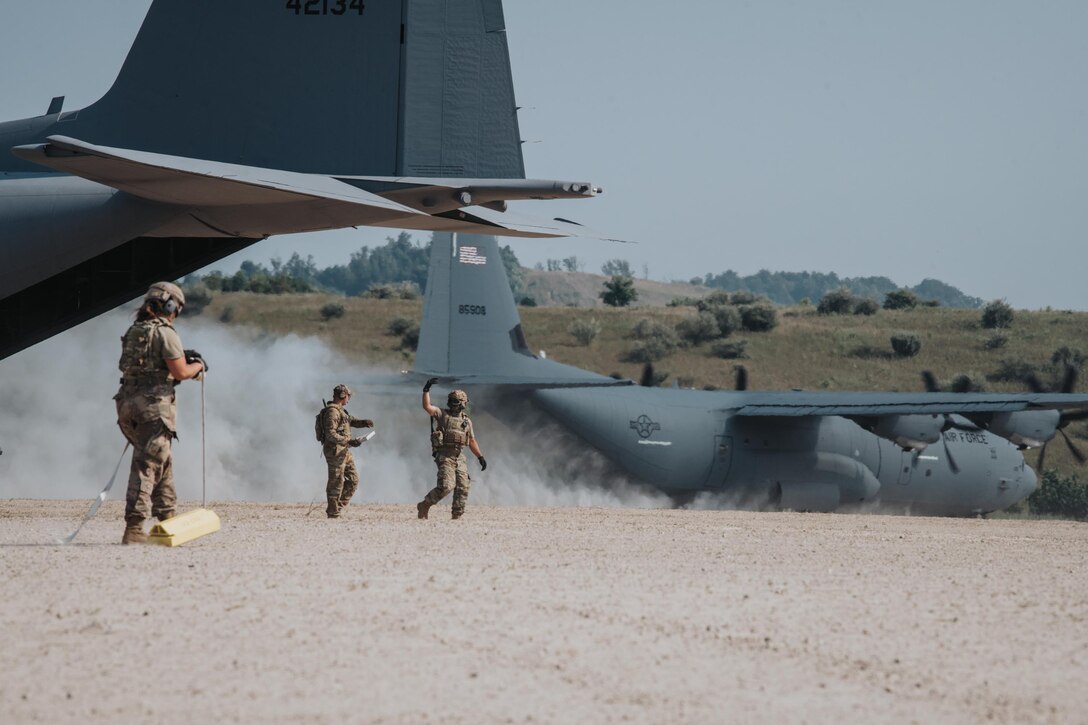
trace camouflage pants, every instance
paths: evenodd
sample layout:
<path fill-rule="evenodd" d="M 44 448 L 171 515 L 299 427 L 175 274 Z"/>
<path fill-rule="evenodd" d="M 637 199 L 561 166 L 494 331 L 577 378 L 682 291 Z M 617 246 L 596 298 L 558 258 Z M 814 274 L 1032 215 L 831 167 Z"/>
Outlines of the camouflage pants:
<path fill-rule="evenodd" d="M 465 457 L 461 454 L 457 456 L 450 456 L 438 455 L 435 459 L 437 466 L 437 485 L 423 499 L 434 506 L 453 491 L 452 510 L 453 515 L 460 515 L 464 512 L 471 484 Z"/>
<path fill-rule="evenodd" d="M 140 397 L 117 400 L 118 424 L 126 438 L 134 446 L 126 497 L 125 522 L 131 525 L 141 524 L 144 520 L 153 516 L 161 520 L 173 516 L 176 509 L 176 493 L 173 481 L 171 443 L 173 435 L 160 418 L 151 414 L 145 402 Z"/>
<path fill-rule="evenodd" d="M 338 516 L 341 509 L 347 506 L 358 487 L 359 479 L 354 459 L 348 447 L 329 447 L 324 450 L 328 469 L 328 475 L 326 491 L 327 497 L 327 515 L 332 516 Z"/>

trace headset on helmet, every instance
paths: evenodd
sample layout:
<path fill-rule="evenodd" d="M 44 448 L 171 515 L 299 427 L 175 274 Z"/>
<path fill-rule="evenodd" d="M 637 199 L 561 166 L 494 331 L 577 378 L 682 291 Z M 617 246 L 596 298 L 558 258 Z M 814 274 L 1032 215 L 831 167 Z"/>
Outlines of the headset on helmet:
<path fill-rule="evenodd" d="M 144 300 L 154 300 L 159 302 L 162 306 L 163 311 L 167 314 L 180 313 L 185 304 L 184 292 L 175 284 L 168 282 L 156 282 L 150 286 Z"/>

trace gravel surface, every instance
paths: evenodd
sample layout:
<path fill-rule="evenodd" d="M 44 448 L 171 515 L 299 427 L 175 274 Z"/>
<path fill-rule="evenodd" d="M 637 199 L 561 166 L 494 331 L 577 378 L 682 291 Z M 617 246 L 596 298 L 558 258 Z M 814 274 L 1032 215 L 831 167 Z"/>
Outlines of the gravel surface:
<path fill-rule="evenodd" d="M 0 720 L 7 722 L 179 722 L 206 721 L 403 722 L 828 722 L 843 718 L 868 722 L 1088 722 L 1088 525 L 1069 522 L 582 508 L 470 507 L 464 520 L 450 521 L 448 506 L 433 508 L 431 521 L 416 521 L 414 506 L 353 506 L 336 522 L 304 504 L 213 504 L 223 530 L 178 548 L 120 545 L 122 504 L 109 501 L 70 547 L 49 543 L 75 528 L 88 501 L 0 501 Z"/>

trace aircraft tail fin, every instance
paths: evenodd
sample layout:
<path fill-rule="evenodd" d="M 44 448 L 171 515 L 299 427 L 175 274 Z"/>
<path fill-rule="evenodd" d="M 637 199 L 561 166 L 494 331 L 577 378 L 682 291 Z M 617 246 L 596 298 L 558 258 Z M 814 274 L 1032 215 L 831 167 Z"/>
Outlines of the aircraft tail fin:
<path fill-rule="evenodd" d="M 630 384 L 536 356 L 529 350 L 509 284 L 501 252 L 496 237 L 437 232 L 433 237 L 424 309 L 414 371 L 418 376 L 435 377 L 465 385 L 507 385 L 531 388 L 591 386 Z"/>
<path fill-rule="evenodd" d="M 63 113 L 42 134 L 74 137 L 98 145 L 289 171 L 341 175 L 498 178 L 525 178 L 501 0 L 229 0 L 154 0 L 116 81 L 103 98 L 83 110 Z"/>

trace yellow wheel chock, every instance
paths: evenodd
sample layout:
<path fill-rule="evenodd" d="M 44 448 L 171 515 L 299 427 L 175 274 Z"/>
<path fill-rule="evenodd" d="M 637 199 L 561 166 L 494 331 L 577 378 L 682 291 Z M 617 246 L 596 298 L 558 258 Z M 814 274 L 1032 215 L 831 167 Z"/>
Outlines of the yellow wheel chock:
<path fill-rule="evenodd" d="M 149 543 L 173 547 L 179 546 L 202 536 L 216 532 L 220 529 L 220 519 L 213 511 L 201 508 L 190 511 L 159 523 L 151 528 L 149 536 Z"/>

